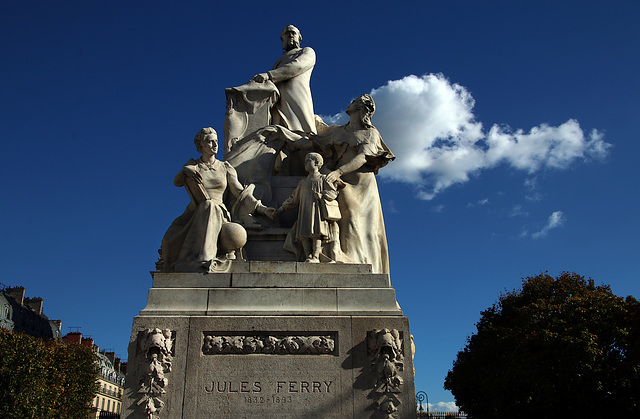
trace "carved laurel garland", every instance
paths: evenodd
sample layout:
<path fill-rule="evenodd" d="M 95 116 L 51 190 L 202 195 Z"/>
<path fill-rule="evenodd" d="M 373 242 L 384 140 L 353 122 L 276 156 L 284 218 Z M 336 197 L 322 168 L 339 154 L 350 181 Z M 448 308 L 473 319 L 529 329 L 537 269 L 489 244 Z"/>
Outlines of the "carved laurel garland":
<path fill-rule="evenodd" d="M 403 353 L 403 343 L 399 331 L 395 329 L 388 329 L 376 330 L 378 329 L 367 332 L 367 341 L 371 372 L 373 377 L 373 390 L 376 399 L 373 405 L 388 419 L 396 419 L 398 410 L 397 406 L 401 403 L 399 395 L 402 393 L 403 379 L 400 373 L 404 370 Z"/>
<path fill-rule="evenodd" d="M 300 335 L 288 336 L 266 335 L 220 335 L 205 331 L 203 341 L 202 352 L 206 355 L 229 354 L 255 354 L 276 355 L 297 354 L 320 355 L 335 354 L 335 337 L 332 335 L 320 335 L 308 336 Z"/>
<path fill-rule="evenodd" d="M 168 329 L 163 330 L 157 328 L 153 329 L 147 329 L 139 332 L 138 337 L 138 353 L 141 364 L 142 377 L 139 384 L 138 392 L 141 396 L 137 403 L 137 405 L 142 407 L 148 419 L 157 419 L 165 404 L 163 399 L 166 393 L 165 388 L 168 384 L 168 379 L 166 374 L 170 373 L 171 369 L 173 353 L 173 344 L 175 340 L 175 333 Z"/>

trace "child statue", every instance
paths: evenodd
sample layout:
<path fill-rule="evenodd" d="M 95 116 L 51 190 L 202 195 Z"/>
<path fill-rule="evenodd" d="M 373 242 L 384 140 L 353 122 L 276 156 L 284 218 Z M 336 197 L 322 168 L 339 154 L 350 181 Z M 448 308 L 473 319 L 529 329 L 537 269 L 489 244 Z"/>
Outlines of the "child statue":
<path fill-rule="evenodd" d="M 341 180 L 329 182 L 326 175 L 319 173 L 323 163 L 323 158 L 319 153 L 307 153 L 305 160 L 305 169 L 309 175 L 300 181 L 293 193 L 280 207 L 273 216 L 277 216 L 288 209 L 298 208 L 298 217 L 285 242 L 284 249 L 297 254 L 299 260 L 311 263 L 319 263 L 322 255 L 322 261 L 337 262 L 340 250 L 338 220 L 342 217 L 336 199 L 338 195 L 337 188 L 344 186 Z M 326 245 L 327 254 L 322 253 L 323 245 Z"/>

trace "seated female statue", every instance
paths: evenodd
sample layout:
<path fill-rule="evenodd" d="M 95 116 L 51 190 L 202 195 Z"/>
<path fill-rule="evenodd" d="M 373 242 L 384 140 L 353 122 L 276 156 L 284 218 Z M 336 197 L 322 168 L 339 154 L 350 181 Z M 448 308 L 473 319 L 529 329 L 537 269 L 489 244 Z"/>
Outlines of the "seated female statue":
<path fill-rule="evenodd" d="M 227 245 L 225 249 L 220 248 L 220 236 L 224 226 L 231 222 L 230 214 L 223 202 L 223 196 L 227 190 L 233 195 L 248 202 L 251 212 L 255 211 L 270 216 L 276 209 L 266 207 L 251 194 L 249 189 L 243 193 L 243 187 L 238 180 L 235 169 L 229 163 L 220 161 L 215 158 L 218 148 L 217 132 L 211 127 L 201 129 L 196 135 L 194 141 L 197 151 L 203 154 L 198 160 L 190 159 L 175 177 L 174 184 L 179 187 L 184 186 L 192 199 L 184 213 L 171 224 L 162 241 L 161 254 L 161 264 L 163 272 L 182 272 L 213 271 L 222 260 L 236 258 L 233 249 L 238 248 Z M 223 233 L 228 233 L 232 236 L 243 236 L 246 241 L 246 233 L 240 225 L 233 223 L 233 228 L 226 228 Z M 237 237 L 225 237 L 225 242 L 233 242 Z"/>

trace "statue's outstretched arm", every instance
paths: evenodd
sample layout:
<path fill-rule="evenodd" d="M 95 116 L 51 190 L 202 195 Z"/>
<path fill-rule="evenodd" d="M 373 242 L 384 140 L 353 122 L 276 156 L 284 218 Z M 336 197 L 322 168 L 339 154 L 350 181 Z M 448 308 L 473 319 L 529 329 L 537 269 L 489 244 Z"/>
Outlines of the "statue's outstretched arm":
<path fill-rule="evenodd" d="M 315 66 L 316 59 L 316 55 L 313 48 L 305 47 L 298 57 L 290 62 L 283 64 L 276 64 L 277 67 L 267 72 L 269 79 L 275 83 L 297 77 Z"/>

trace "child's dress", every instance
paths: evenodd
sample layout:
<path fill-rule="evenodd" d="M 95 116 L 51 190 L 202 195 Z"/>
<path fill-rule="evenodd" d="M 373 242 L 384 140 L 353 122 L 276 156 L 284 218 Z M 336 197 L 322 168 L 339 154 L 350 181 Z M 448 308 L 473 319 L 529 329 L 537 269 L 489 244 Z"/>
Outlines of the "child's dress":
<path fill-rule="evenodd" d="M 298 216 L 292 230 L 294 240 L 298 243 L 301 239 L 312 238 L 319 238 L 326 242 L 332 238 L 332 229 L 329 222 L 322 218 L 321 199 L 326 199 L 335 200 L 337 193 L 335 187 L 326 181 L 326 175 L 321 175 L 314 178 L 307 177 L 300 181 L 293 193 L 281 206 L 284 211 L 298 207 Z"/>

